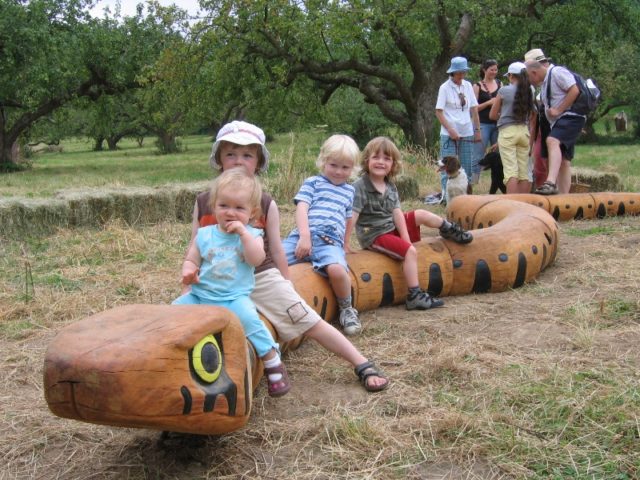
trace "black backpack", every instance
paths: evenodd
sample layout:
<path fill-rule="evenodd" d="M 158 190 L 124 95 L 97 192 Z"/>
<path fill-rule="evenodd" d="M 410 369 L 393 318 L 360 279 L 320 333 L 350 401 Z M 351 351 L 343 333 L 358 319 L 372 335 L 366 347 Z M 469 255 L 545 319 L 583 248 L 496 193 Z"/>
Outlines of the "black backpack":
<path fill-rule="evenodd" d="M 601 99 L 601 92 L 595 81 L 590 78 L 585 80 L 582 76 L 570 70 L 569 70 L 574 77 L 580 93 L 568 111 L 570 111 L 580 115 L 589 115 L 596 109 Z M 551 101 L 551 73 L 554 67 L 549 70 L 549 75 L 547 89 L 547 100 L 550 105 Z"/>

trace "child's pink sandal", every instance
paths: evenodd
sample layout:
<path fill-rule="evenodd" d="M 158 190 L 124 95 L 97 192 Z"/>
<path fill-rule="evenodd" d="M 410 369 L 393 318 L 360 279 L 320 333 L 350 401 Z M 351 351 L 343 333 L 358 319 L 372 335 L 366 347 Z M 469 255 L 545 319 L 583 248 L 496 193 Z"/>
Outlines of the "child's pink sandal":
<path fill-rule="evenodd" d="M 287 372 L 285 366 L 282 361 L 277 367 L 265 368 L 264 372 L 267 377 L 268 387 L 268 392 L 269 396 L 274 397 L 279 397 L 284 395 L 289 392 L 291 386 Z M 274 374 L 278 374 L 282 375 L 281 379 L 273 382 L 269 380 L 269 376 Z"/>

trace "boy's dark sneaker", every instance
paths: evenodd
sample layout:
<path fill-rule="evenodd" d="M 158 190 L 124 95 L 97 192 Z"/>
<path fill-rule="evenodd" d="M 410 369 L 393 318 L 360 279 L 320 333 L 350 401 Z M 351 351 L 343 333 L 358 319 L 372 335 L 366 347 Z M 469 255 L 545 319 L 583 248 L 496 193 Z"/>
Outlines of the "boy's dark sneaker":
<path fill-rule="evenodd" d="M 472 234 L 462 229 L 460 225 L 454 222 L 446 222 L 440 227 L 439 231 L 441 236 L 446 239 L 452 240 L 457 243 L 464 244 L 470 243 L 473 239 Z"/>
<path fill-rule="evenodd" d="M 435 297 L 433 297 L 428 293 L 424 291 L 420 291 L 413 296 L 408 297 L 406 301 L 406 310 L 425 310 L 442 306 L 444 305 L 444 301 Z"/>

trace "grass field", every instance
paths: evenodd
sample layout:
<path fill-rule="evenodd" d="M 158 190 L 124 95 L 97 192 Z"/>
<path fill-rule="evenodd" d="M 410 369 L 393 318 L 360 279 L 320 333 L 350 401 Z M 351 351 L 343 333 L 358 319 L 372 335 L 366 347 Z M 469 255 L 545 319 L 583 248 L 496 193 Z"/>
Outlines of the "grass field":
<path fill-rule="evenodd" d="M 38 152 L 32 158 L 32 168 L 18 173 L 0 175 L 0 196 L 14 196 L 33 197 L 50 196 L 60 190 L 78 187 L 162 186 L 171 183 L 182 183 L 206 180 L 213 176 L 208 161 L 212 143 L 211 136 L 188 136 L 182 139 L 183 152 L 163 156 L 158 154 L 151 138 L 147 138 L 141 147 L 133 140 L 125 139 L 118 144 L 118 150 L 95 152 L 91 150 L 92 144 L 88 139 L 70 139 L 61 143 L 62 152 Z M 319 135 L 311 133 L 279 135 L 269 146 L 272 157 L 272 164 L 268 175 L 278 175 L 283 165 L 288 165 L 287 159 L 293 158 L 296 165 L 304 165 L 306 169 L 313 171 L 314 161 L 323 138 Z"/>
<path fill-rule="evenodd" d="M 190 136 L 182 139 L 183 152 L 167 155 L 157 155 L 152 138 L 146 138 L 142 148 L 135 141 L 126 139 L 120 142 L 118 151 L 91 152 L 92 143 L 86 139 L 73 139 L 62 142 L 62 152 L 39 152 L 32 159 L 32 169 L 17 173 L 0 175 L 0 197 L 18 196 L 31 198 L 51 196 L 61 190 L 80 187 L 101 188 L 131 186 L 145 186 L 160 187 L 167 184 L 194 182 L 211 178 L 212 174 L 208 161 L 212 139 L 208 136 Z M 272 159 L 268 174 L 263 179 L 270 192 L 280 201 L 290 201 L 302 180 L 316 171 L 315 160 L 326 133 L 319 130 L 299 133 L 281 134 L 268 144 Z M 600 171 L 617 173 L 621 176 L 624 191 L 640 191 L 640 156 L 637 145 L 581 145 L 577 146 L 576 165 Z M 413 176 L 417 176 L 424 191 L 438 190 L 438 180 L 430 164 L 433 160 L 421 155 L 406 155 L 405 170 Z M 478 192 L 488 191 L 489 175 L 485 172 Z"/>

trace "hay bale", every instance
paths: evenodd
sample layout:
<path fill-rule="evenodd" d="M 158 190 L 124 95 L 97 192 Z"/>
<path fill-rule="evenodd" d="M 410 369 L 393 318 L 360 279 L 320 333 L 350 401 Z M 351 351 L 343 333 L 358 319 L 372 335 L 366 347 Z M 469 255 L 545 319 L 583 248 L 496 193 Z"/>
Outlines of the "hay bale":
<path fill-rule="evenodd" d="M 52 233 L 56 228 L 67 227 L 70 223 L 68 206 L 64 201 L 53 199 L 40 198 L 36 199 L 17 197 L 0 199 L 0 237 L 15 238 L 23 236 L 34 236 Z"/>
<path fill-rule="evenodd" d="M 589 184 L 581 183 L 575 183 L 571 182 L 569 193 L 587 193 L 591 191 L 591 187 Z"/>
<path fill-rule="evenodd" d="M 210 182 L 198 182 L 179 186 L 181 187 L 174 187 L 174 192 L 175 198 L 174 203 L 175 213 L 175 217 L 178 221 L 185 222 L 191 222 L 193 209 L 196 197 L 199 193 L 208 189 L 210 185 Z"/>
<path fill-rule="evenodd" d="M 620 176 L 616 173 L 601 172 L 585 168 L 574 168 L 572 171 L 572 183 L 579 184 L 585 184 L 590 186 L 590 192 L 620 191 L 621 187 L 621 181 Z"/>
<path fill-rule="evenodd" d="M 73 190 L 56 192 L 55 197 L 66 202 L 69 210 L 69 217 L 70 225 L 75 226 L 96 226 L 101 225 L 109 221 L 113 218 L 114 204 L 113 196 L 108 191 L 91 189 L 92 190 Z"/>
<path fill-rule="evenodd" d="M 165 190 L 160 190 L 151 188 L 140 187 L 133 188 L 113 190 L 111 194 L 114 200 L 114 218 L 121 219 L 130 225 L 136 225 L 153 224 L 168 220 L 174 220 L 174 203 L 173 196 Z"/>
<path fill-rule="evenodd" d="M 153 224 L 165 221 L 175 221 L 190 222 L 196 195 L 209 187 L 209 182 L 196 182 L 188 184 L 157 187 L 131 187 L 96 189 L 83 188 L 58 191 L 53 198 L 28 199 L 21 197 L 14 197 L 0 200 L 0 236 L 13 237 L 24 235 L 50 233 L 58 227 L 81 226 L 99 226 L 113 220 L 121 220 L 131 225 Z"/>
<path fill-rule="evenodd" d="M 419 198 L 419 188 L 417 180 L 413 177 L 405 175 L 401 175 L 397 177 L 395 182 L 401 201 L 413 200 Z"/>

